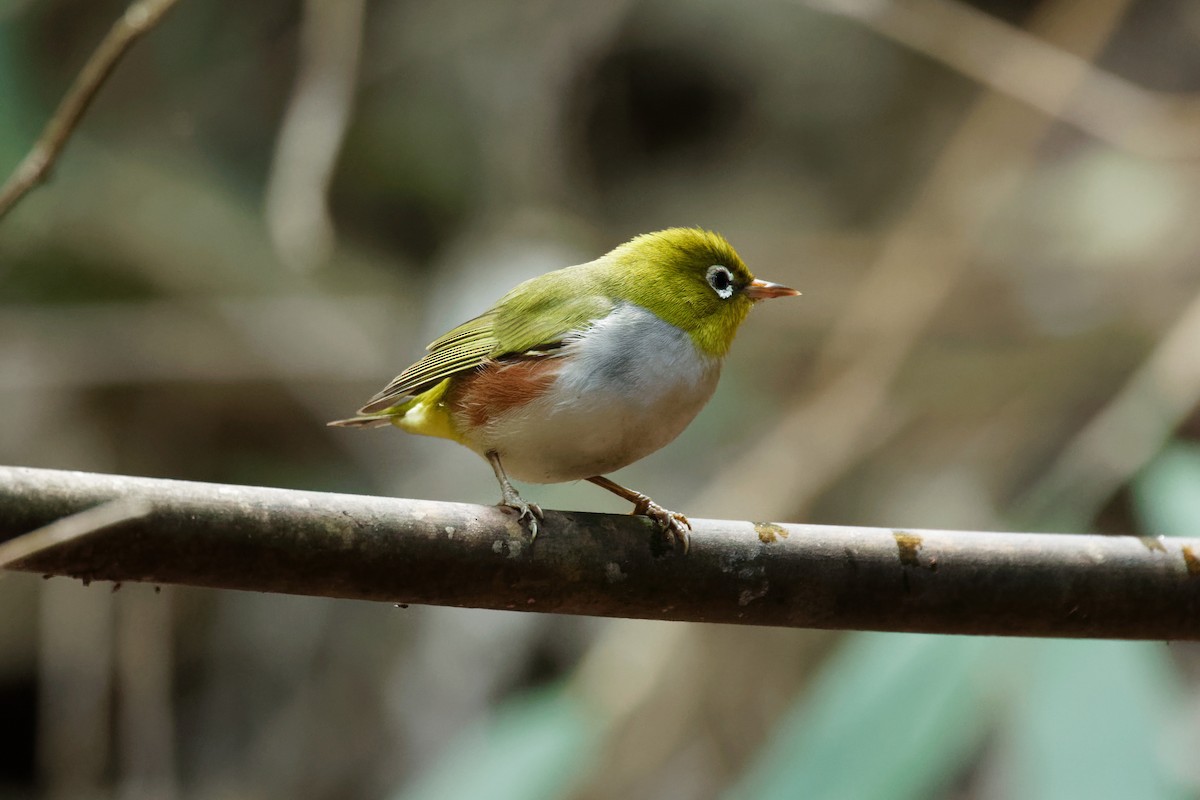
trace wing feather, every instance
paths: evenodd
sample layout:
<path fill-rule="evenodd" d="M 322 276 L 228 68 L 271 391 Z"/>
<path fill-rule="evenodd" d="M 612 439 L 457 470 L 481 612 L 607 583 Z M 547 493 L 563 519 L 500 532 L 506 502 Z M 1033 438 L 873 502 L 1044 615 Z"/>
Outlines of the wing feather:
<path fill-rule="evenodd" d="M 376 414 L 398 405 L 407 398 L 427 390 L 454 374 L 475 368 L 485 361 L 526 354 L 543 354 L 562 345 L 566 339 L 587 329 L 595 321 L 608 315 L 616 304 L 600 287 L 595 278 L 595 261 L 547 274 L 520 284 L 488 311 L 452 329 L 428 345 L 426 355 L 404 370 L 359 410 L 359 414 Z"/>

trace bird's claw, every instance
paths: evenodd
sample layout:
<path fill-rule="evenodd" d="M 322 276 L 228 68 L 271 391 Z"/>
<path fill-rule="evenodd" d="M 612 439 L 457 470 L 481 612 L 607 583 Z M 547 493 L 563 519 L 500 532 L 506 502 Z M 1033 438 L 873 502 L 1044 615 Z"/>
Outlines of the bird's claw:
<path fill-rule="evenodd" d="M 524 501 L 520 496 L 514 493 L 510 496 L 505 496 L 500 503 L 501 507 L 509 508 L 517 512 L 519 523 L 528 518 L 528 525 L 531 536 L 531 542 L 536 539 L 538 531 L 538 521 L 544 519 L 544 515 L 540 507 L 536 504 Z"/>
<path fill-rule="evenodd" d="M 502 498 L 498 506 L 510 508 L 518 513 L 518 523 L 528 518 L 531 537 L 531 544 L 536 538 L 538 531 L 538 520 L 544 519 L 543 513 L 538 505 L 524 501 L 511 483 L 503 468 L 499 453 L 495 451 L 490 451 L 485 455 L 493 469 L 502 491 Z"/>
<path fill-rule="evenodd" d="M 686 516 L 680 513 L 671 511 L 659 505 L 648 498 L 644 498 L 635 505 L 634 514 L 647 516 L 660 526 L 672 546 L 681 546 L 683 554 L 687 554 L 690 544 L 691 523 Z"/>

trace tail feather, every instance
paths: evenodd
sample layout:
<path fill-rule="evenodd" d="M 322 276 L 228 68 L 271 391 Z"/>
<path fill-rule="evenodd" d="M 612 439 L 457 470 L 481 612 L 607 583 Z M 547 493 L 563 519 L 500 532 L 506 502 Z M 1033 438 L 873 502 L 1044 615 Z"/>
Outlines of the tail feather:
<path fill-rule="evenodd" d="M 332 421 L 326 424 L 334 427 L 357 428 L 370 428 L 381 427 L 396 424 L 407 415 L 410 410 L 424 395 L 404 399 L 385 408 L 370 410 L 371 405 L 358 410 L 357 416 L 346 419 Z"/>
<path fill-rule="evenodd" d="M 361 416 L 328 422 L 327 425 L 333 427 L 358 428 L 372 428 L 390 425 L 394 414 L 379 414 L 377 415 Z"/>

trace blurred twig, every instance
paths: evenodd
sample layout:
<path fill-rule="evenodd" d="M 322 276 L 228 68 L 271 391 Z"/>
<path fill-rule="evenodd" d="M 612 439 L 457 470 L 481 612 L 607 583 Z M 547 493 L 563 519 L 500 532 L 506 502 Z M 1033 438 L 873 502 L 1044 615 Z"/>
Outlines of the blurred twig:
<path fill-rule="evenodd" d="M 136 40 L 151 30 L 178 0 L 135 0 L 113 26 L 84 66 L 33 147 L 0 190 L 0 220 L 4 217 L 26 193 L 47 179 L 52 168 L 90 104 L 119 61 Z"/>
<path fill-rule="evenodd" d="M 14 17 L 24 11 L 25 7 L 32 4 L 33 0 L 10 0 L 2 6 L 0 6 L 0 24 L 4 23 L 7 18 Z"/>
<path fill-rule="evenodd" d="M 114 303 L 76 304 L 65 318 L 60 309 L 40 304 L 0 304 L 0 391 L 40 392 L 128 383 L 261 381 L 268 377 L 284 381 L 363 382 L 365 389 L 392 367 L 382 354 L 360 345 L 373 325 L 379 330 L 399 305 L 394 294 L 325 296 L 313 292 L 244 297 L 226 296 Z"/>
<path fill-rule="evenodd" d="M 1196 298 L 1143 364 L 1103 410 L 1093 418 L 1055 460 L 1038 484 L 1014 504 L 1014 519 L 1072 528 L 1083 524 L 1115 492 L 1158 453 L 1174 431 L 1200 401 L 1200 297 Z"/>
<path fill-rule="evenodd" d="M 41 584 L 38 605 L 37 681 L 38 701 L 37 749 L 39 796 L 51 800 L 73 800 L 107 797 L 108 769 L 111 748 L 113 689 L 112 676 L 114 595 L 106 590 L 95 591 L 70 582 L 52 581 Z"/>
<path fill-rule="evenodd" d="M 118 797 L 122 800 L 172 800 L 180 795 L 175 758 L 176 732 L 172 687 L 173 663 L 171 599 L 170 592 L 126 591 L 118 598 L 115 637 L 119 755 L 121 767 Z"/>
<path fill-rule="evenodd" d="M 299 67 L 296 83 L 279 134 L 265 197 L 266 217 L 272 242 L 282 262 L 295 269 L 309 271 L 327 261 L 333 249 L 334 231 L 328 208 L 327 193 L 353 107 L 362 40 L 365 0 L 305 0 Z"/>
<path fill-rule="evenodd" d="M 379 450 L 363 437 L 349 437 L 324 427 L 325 420 L 345 414 L 345 395 L 335 404 L 312 391 L 312 378 L 363 378 L 371 383 L 394 371 L 391 341 L 407 341 L 416 325 L 419 295 L 397 280 L 396 269 L 404 260 L 384 259 L 354 246 L 339 246 L 338 263 L 346 284 L 359 282 L 377 290 L 372 310 L 354 302 L 345 308 L 313 282 L 312 275 L 279 268 L 255 209 L 210 170 L 186 168 L 141 152 L 138 157 L 98 147 L 84 139 L 75 145 L 89 153 L 82 170 L 72 170 L 70 191 L 63 198 L 62 219 L 68 221 L 60 243 L 70 256 L 86 261 L 101 253 L 113 263 L 127 263 L 169 301 L 141 305 L 79 306 L 67 321 L 29 306 L 0 308 L 0 367 L 8 357 L 21 368 L 4 372 L 71 384 L 76 380 L 31 354 L 83 356 L 82 381 L 101 380 L 97 365 L 136 380 L 156 380 L 170 373 L 172 359 L 185 380 L 277 379 L 336 446 L 362 465 L 364 480 L 386 481 L 373 457 Z M 45 244 L 19 225 L 5 241 L 10 248 L 35 252 Z M 31 331 L 49 323 L 48 336 L 3 336 L 6 322 L 19 331 L 23 320 L 32 324 Z M 118 334 L 125 344 L 90 353 L 89 345 Z M 97 204 L 88 186 L 108 186 L 105 203 Z M 331 376 L 320 364 L 335 362 L 350 371 Z M 73 336 L 64 335 L 62 325 L 80 325 Z M 102 326 L 103 336 L 89 336 L 92 324 Z M 174 297 L 185 297 L 187 310 L 180 312 Z M 211 327 L 214 312 L 227 331 Z M 135 204 L 143 210 L 138 216 L 123 212 Z M 297 324 L 306 325 L 309 336 L 295 333 Z M 65 342 L 63 351 L 49 340 Z M 129 313 L 128 328 L 119 319 Z M 219 297 L 210 305 L 205 296 Z"/>
<path fill-rule="evenodd" d="M 1004 22 L 965 3 L 946 0 L 806 0 L 809 6 L 856 20 L 881 35 L 940 62 L 999 93 L 1005 94 L 1114 146 L 1150 158 L 1193 159 L 1200 155 L 1200 99 L 1193 95 L 1174 95 L 1146 89 L 1096 66 L 1087 59 Z M 1062 104 L 1064 88 L 1072 95 L 1071 103 Z"/>
<path fill-rule="evenodd" d="M 1200 639 L 1200 539 L 1148 540 L 1120 537 L 898 530 L 697 520 L 692 550 L 686 557 L 669 550 L 653 523 L 638 517 L 549 512 L 535 546 L 513 516 L 498 508 L 6 467 L 0 469 L 0 536 L 12 536 L 113 496 L 152 504 L 153 513 L 109 529 L 102 540 L 38 551 L 15 565 L 17 569 L 97 580 L 146 581 L 397 602 L 756 625 L 987 634 L 1152 639 Z"/>
<path fill-rule="evenodd" d="M 150 506 L 140 499 L 118 498 L 58 519 L 37 529 L 0 543 L 0 570 L 50 548 L 89 536 L 112 526 L 146 516 L 150 511 Z"/>
<path fill-rule="evenodd" d="M 870 443 L 903 411 L 890 404 L 892 383 L 970 259 L 972 248 L 987 223 L 1011 196 L 1035 159 L 1035 147 L 1049 127 L 1049 118 L 1021 113 L 1007 96 L 992 92 L 978 100 L 948 144 L 904 217 L 887 236 L 880 254 L 826 341 L 813 372 L 819 387 L 815 395 L 798 404 L 764 440 L 716 477 L 703 494 L 718 492 L 727 496 L 775 497 L 791 506 L 774 514 L 782 518 L 802 513 L 818 494 L 857 461 Z M 1105 44 L 1129 5 L 1129 0 L 1106 0 L 1087 4 L 1049 3 L 1030 26 L 1033 33 L 1082 55 L 1096 53 Z M 1048 82 L 1055 90 L 1045 98 L 1059 108 L 1067 107 L 1083 76 L 1077 72 Z M 790 466 L 799 453 L 803 469 L 783 468 L 782 459 Z M 943 37 L 954 37 L 954 31 L 941 31 Z"/>

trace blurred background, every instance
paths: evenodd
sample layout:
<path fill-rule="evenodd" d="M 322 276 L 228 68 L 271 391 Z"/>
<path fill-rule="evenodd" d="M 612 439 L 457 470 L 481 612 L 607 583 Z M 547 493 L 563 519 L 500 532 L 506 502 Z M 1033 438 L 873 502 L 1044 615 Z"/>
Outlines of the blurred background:
<path fill-rule="evenodd" d="M 802 299 L 760 307 L 742 331 L 713 402 L 678 441 L 617 477 L 694 516 L 918 527 L 1197 535 L 1200 521 L 1200 6 L 1190 0 L 870 0 L 417 2 L 413 0 L 185 0 L 133 49 L 104 86 L 52 176 L 0 223 L 0 463 L 485 503 L 498 499 L 490 469 L 462 447 L 394 432 L 329 430 L 415 357 L 429 339 L 482 309 L 520 279 L 596 256 L 635 234 L 678 224 L 721 230 L 758 275 L 801 288 Z M 0 798 L 515 798 L 1200 798 L 1200 648 L 1192 644 L 1045 641 L 810 632 L 411 607 L 137 585 L 121 587 L 0 574 Z M 124 4 L 118 0 L 0 0 L 0 174 L 14 168 Z M 587 484 L 525 488 L 544 507 L 626 512 L 626 505 Z"/>

